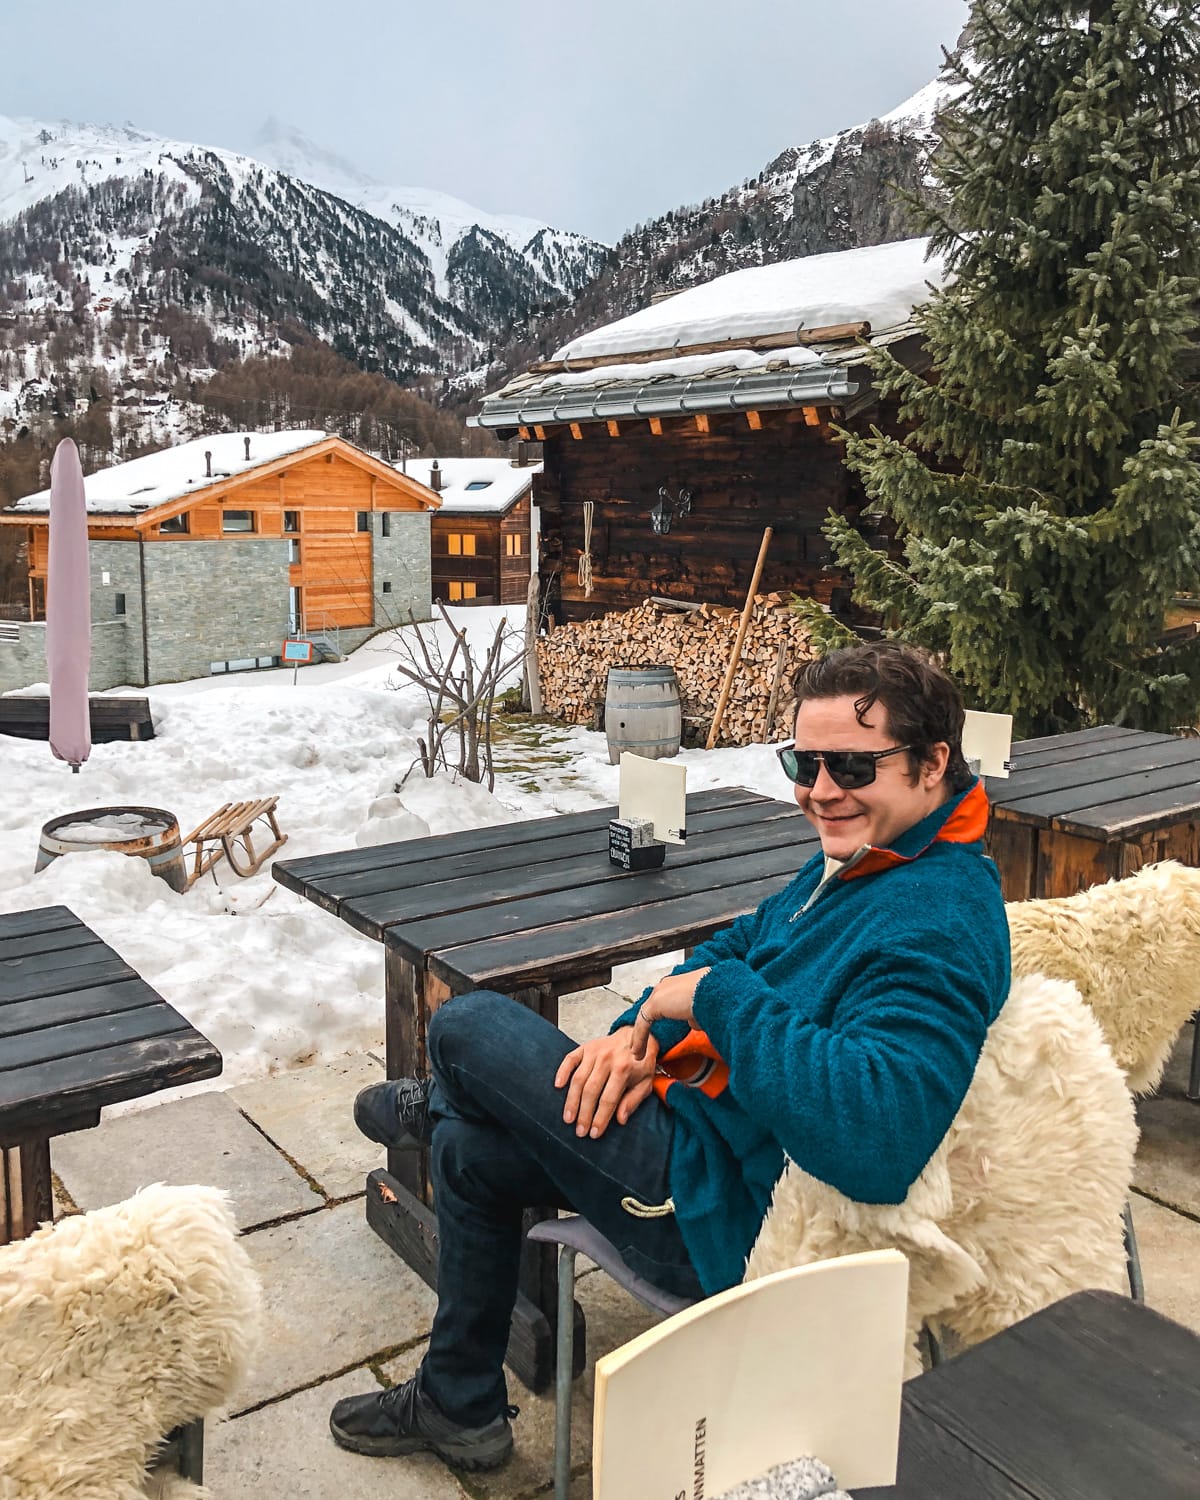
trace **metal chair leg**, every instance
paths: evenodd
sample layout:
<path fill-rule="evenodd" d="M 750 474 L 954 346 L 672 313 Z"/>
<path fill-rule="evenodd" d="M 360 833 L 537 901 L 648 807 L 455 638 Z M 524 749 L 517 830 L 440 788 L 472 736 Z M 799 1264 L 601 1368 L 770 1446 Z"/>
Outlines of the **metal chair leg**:
<path fill-rule="evenodd" d="M 575 1250 L 564 1244 L 559 1246 L 557 1290 L 557 1349 L 556 1360 L 554 1500 L 568 1500 L 570 1484 L 571 1446 L 571 1420 L 574 1320 Z"/>
<path fill-rule="evenodd" d="M 1186 1097 L 1195 1102 L 1200 1102 L 1200 1011 L 1193 1018 L 1193 1046 L 1189 1082 Z"/>
<path fill-rule="evenodd" d="M 1123 1211 L 1123 1232 L 1126 1255 L 1127 1269 L 1131 1298 L 1136 1302 L 1145 1302 L 1145 1295 L 1140 1260 L 1132 1218 L 1130 1201 L 1126 1200 Z"/>

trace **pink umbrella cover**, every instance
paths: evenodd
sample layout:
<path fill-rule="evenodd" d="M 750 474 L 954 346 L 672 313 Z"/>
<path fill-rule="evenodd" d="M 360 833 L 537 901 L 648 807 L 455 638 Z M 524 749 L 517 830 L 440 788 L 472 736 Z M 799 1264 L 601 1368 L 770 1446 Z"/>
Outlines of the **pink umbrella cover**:
<path fill-rule="evenodd" d="M 46 623 L 46 648 L 50 693 L 49 739 L 53 754 L 77 770 L 90 754 L 91 744 L 88 686 L 91 639 L 90 583 L 85 485 L 78 450 L 71 439 L 59 442 L 51 464 L 51 479 Z"/>

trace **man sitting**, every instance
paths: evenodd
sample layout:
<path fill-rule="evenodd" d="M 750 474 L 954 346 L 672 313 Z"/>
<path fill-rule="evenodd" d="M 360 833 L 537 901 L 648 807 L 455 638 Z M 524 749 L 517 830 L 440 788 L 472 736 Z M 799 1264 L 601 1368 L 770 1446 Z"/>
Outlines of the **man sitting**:
<path fill-rule="evenodd" d="M 1008 934 L 997 871 L 981 850 L 989 804 L 961 755 L 963 712 L 956 688 L 940 667 L 918 650 L 887 642 L 835 651 L 797 674 L 795 743 L 778 752 L 798 804 L 819 832 L 822 849 L 784 889 L 708 941 L 615 1021 L 610 1035 L 577 1046 L 553 1025 L 506 997 L 484 991 L 456 998 L 432 1015 L 427 1040 L 432 1078 L 375 1084 L 358 1095 L 354 1111 L 360 1130 L 383 1145 L 429 1143 L 439 1235 L 438 1306 L 426 1355 L 415 1377 L 391 1390 L 340 1400 L 331 1412 L 331 1431 L 341 1446 L 380 1456 L 429 1449 L 463 1469 L 493 1468 L 513 1447 L 503 1363 L 518 1283 L 523 1208 L 547 1203 L 584 1214 L 642 1277 L 678 1295 L 713 1294 L 739 1282 L 786 1156 L 854 1200 L 900 1203 L 942 1139 L 964 1098 L 987 1032 L 1009 985 Z"/>

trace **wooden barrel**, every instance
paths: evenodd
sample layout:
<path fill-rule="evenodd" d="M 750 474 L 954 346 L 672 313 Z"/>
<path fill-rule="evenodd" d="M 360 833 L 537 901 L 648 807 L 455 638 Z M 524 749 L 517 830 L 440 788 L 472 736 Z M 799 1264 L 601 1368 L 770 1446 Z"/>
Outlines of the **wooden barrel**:
<path fill-rule="evenodd" d="M 618 765 L 621 752 L 626 751 L 651 759 L 674 757 L 679 752 L 681 733 L 681 708 L 678 684 L 674 670 L 671 666 L 611 667 L 608 672 L 605 703 L 605 727 L 610 763 Z"/>
<path fill-rule="evenodd" d="M 114 806 L 88 809 L 61 815 L 47 822 L 42 828 L 35 870 L 39 871 L 64 854 L 105 849 L 145 859 L 155 875 L 165 880 L 172 889 L 181 892 L 187 888 L 187 878 L 179 827 L 176 817 L 166 810 L 143 806 Z"/>

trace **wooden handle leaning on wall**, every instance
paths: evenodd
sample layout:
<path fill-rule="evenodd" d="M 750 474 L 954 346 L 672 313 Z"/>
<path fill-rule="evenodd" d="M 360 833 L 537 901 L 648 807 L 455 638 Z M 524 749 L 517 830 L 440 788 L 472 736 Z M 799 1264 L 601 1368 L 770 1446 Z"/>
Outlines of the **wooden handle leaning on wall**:
<path fill-rule="evenodd" d="M 705 748 L 711 750 L 715 744 L 730 694 L 751 616 L 755 597 L 773 532 L 772 527 L 767 527 L 764 531 L 738 630 Z"/>

